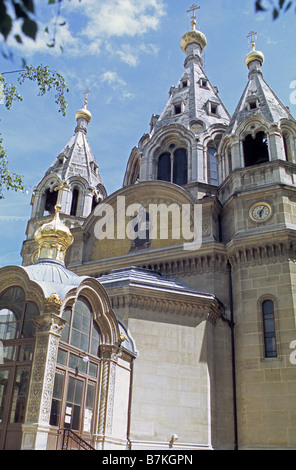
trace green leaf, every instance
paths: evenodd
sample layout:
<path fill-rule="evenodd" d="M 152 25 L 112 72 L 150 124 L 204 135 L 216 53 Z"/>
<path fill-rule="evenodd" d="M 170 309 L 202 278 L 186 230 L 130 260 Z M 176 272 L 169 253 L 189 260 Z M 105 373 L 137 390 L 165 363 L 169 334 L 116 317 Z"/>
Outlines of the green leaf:
<path fill-rule="evenodd" d="M 261 1 L 263 0 L 256 0 L 255 6 L 255 10 L 258 11 L 265 11 L 265 8 L 262 6 Z"/>
<path fill-rule="evenodd" d="M 15 36 L 14 36 L 16 40 L 19 44 L 23 44 L 21 43 L 23 42 L 19 34 L 15 34 Z"/>
<path fill-rule="evenodd" d="M 12 20 L 10 16 L 6 13 L 4 13 L 0 18 L 0 33 L 4 36 L 5 40 L 6 40 L 12 28 Z"/>
<path fill-rule="evenodd" d="M 48 0 L 48 4 L 54 4 L 55 2 L 55 0 Z"/>
<path fill-rule="evenodd" d="M 274 8 L 273 11 L 272 15 L 274 20 L 278 18 L 279 14 L 279 10 L 276 8 Z"/>
<path fill-rule="evenodd" d="M 28 11 L 32 13 L 36 12 L 35 11 L 34 4 L 33 0 L 23 0 L 23 3 Z"/>
<path fill-rule="evenodd" d="M 291 0 L 287 5 L 285 9 L 285 12 L 291 7 L 293 2 Z"/>
<path fill-rule="evenodd" d="M 36 22 L 28 18 L 25 18 L 22 25 L 22 30 L 25 35 L 35 40 L 38 28 Z"/>
<path fill-rule="evenodd" d="M 282 9 L 285 3 L 285 0 L 279 0 L 279 8 Z"/>

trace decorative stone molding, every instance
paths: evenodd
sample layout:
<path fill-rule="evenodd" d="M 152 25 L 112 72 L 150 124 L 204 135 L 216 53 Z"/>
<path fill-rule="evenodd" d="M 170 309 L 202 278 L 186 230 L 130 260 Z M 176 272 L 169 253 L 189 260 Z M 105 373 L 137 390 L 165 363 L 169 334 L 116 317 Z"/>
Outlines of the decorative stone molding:
<path fill-rule="evenodd" d="M 98 415 L 98 423 L 97 427 L 98 433 L 95 438 L 97 447 L 104 448 L 104 442 L 107 436 L 112 436 L 113 411 L 115 387 L 116 369 L 117 362 L 120 354 L 120 349 L 116 346 L 104 344 L 106 345 L 100 345 L 100 355 L 102 359 L 101 374 L 101 391 Z"/>
<path fill-rule="evenodd" d="M 288 239 L 279 241 L 272 242 L 267 240 L 265 243 L 261 241 L 256 244 L 255 242 L 251 245 L 245 245 L 245 247 L 241 241 L 238 246 L 233 246 L 229 251 L 229 260 L 234 270 L 245 265 L 256 265 L 264 263 L 265 264 L 287 261 L 296 262 L 296 240 Z"/>
<path fill-rule="evenodd" d="M 57 353 L 60 335 L 66 322 L 66 321 L 54 314 L 47 314 L 36 318 L 35 322 L 36 326 L 36 339 L 34 355 L 27 407 L 25 422 L 23 429 L 23 448 L 40 449 L 46 449 L 48 430 L 49 432 L 49 422 L 56 364 Z"/>

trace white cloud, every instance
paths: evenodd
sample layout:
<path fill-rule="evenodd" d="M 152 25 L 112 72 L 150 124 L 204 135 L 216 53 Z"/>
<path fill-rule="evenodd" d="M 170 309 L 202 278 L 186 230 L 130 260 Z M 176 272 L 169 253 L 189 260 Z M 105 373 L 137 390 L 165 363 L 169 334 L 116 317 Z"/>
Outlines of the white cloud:
<path fill-rule="evenodd" d="M 8 47 L 16 49 L 21 53 L 25 52 L 26 56 L 29 57 L 37 53 L 46 53 L 56 55 L 62 52 L 60 45 L 68 54 L 75 55 L 79 55 L 81 46 L 79 38 L 74 36 L 71 31 L 68 23 L 66 22 L 64 26 L 59 26 L 56 31 L 55 38 L 55 47 L 48 47 L 52 42 L 55 18 L 53 18 L 48 24 L 40 22 L 38 24 L 38 31 L 36 41 L 23 35 L 21 31 L 21 25 L 18 21 L 14 23 L 14 29 L 7 42 Z M 14 34 L 19 34 L 22 38 L 22 44 L 17 43 L 14 38 Z M 61 23 L 66 20 L 62 17 L 60 20 Z M 48 28 L 49 33 L 45 32 L 46 28 Z"/>
<path fill-rule="evenodd" d="M 106 1 L 98 0 L 84 0 L 83 5 L 70 2 L 66 6 L 74 7 L 82 12 L 88 19 L 87 24 L 82 33 L 90 39 L 103 38 L 114 36 L 120 37 L 125 36 L 133 37 L 137 35 L 142 35 L 151 30 L 156 30 L 160 25 L 160 21 L 165 13 L 165 9 L 163 0 L 110 0 Z"/>
<path fill-rule="evenodd" d="M 128 90 L 128 86 L 127 82 L 120 77 L 116 72 L 110 71 L 106 71 L 99 77 L 101 82 L 106 84 L 110 86 L 112 90 L 118 93 L 118 97 L 121 101 L 134 98 L 134 95 Z M 112 97 L 109 97 L 109 103 L 112 99 Z"/>
<path fill-rule="evenodd" d="M 21 53 L 25 51 L 26 56 L 31 56 L 35 53 L 41 53 L 54 54 L 61 53 L 61 46 L 66 54 L 71 56 L 84 55 L 99 55 L 103 46 L 112 51 L 112 37 L 129 37 L 142 36 L 150 31 L 159 28 L 161 19 L 165 14 L 164 0 L 107 0 L 84 0 L 80 2 L 74 0 L 62 3 L 61 17 L 56 18 L 56 10 L 37 0 L 38 11 L 40 20 L 38 22 L 38 32 L 36 42 L 22 35 L 20 29 L 20 22 L 14 25 L 15 29 L 8 43 L 9 47 L 16 49 Z M 155 53 L 156 46 L 150 45 L 131 45 L 125 44 L 116 53 L 122 61 L 134 67 L 139 64 L 139 56 L 143 53 Z M 24 44 L 17 44 L 13 38 L 14 34 L 21 34 Z M 55 47 L 51 48 L 47 46 L 55 35 Z M 49 33 L 44 32 L 47 27 Z M 48 15 L 52 16 L 46 19 Z"/>
<path fill-rule="evenodd" d="M 140 60 L 140 56 L 143 54 L 149 54 L 156 55 L 160 49 L 156 45 L 152 44 L 145 44 L 143 43 L 135 47 L 129 44 L 124 44 L 118 49 L 114 49 L 111 44 L 107 44 L 107 50 L 112 54 L 119 57 L 121 61 L 133 67 L 135 67 L 139 64 Z"/>

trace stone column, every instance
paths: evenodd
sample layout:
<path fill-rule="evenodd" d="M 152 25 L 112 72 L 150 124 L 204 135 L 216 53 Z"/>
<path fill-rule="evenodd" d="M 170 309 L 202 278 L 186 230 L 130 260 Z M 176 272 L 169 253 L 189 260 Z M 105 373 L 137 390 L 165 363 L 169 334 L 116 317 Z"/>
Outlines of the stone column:
<path fill-rule="evenodd" d="M 116 365 L 120 351 L 117 346 L 107 345 L 100 345 L 100 354 L 102 359 L 101 368 L 101 388 L 99 400 L 98 420 L 97 427 L 97 434 L 95 437 L 95 447 L 102 450 L 108 448 L 108 443 L 106 446 L 106 439 L 112 435 L 113 408 L 114 400 Z"/>
<path fill-rule="evenodd" d="M 47 446 L 48 433 L 50 428 L 49 423 L 54 382 L 57 354 L 60 336 L 65 325 L 66 321 L 58 316 L 61 304 L 61 301 L 56 294 L 53 294 L 46 302 L 43 314 L 35 319 L 35 332 L 36 340 L 29 391 L 25 420 L 23 427 L 22 449 L 29 450 L 46 450 Z"/>
<path fill-rule="evenodd" d="M 270 159 L 271 161 L 279 159 L 282 160 L 286 160 L 286 158 L 284 150 L 283 140 L 281 132 L 277 125 L 272 125 L 271 128 L 269 135 L 269 147 Z"/>

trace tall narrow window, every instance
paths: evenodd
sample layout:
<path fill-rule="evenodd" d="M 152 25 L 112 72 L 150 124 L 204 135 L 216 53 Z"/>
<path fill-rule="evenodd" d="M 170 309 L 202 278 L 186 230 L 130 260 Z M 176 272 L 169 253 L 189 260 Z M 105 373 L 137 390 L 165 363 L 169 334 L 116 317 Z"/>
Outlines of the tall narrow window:
<path fill-rule="evenodd" d="M 263 326 L 264 337 L 265 355 L 266 358 L 271 357 L 277 357 L 276 338 L 275 326 L 274 313 L 274 306 L 272 300 L 265 300 L 262 304 Z"/>
<path fill-rule="evenodd" d="M 170 153 L 167 152 L 162 154 L 159 158 L 158 163 L 158 172 L 157 179 L 170 182 L 171 180 L 171 160 Z"/>
<path fill-rule="evenodd" d="M 182 149 L 177 149 L 174 154 L 173 165 L 173 181 L 175 184 L 182 185 L 187 183 L 187 153 L 185 149 L 181 148 Z"/>
<path fill-rule="evenodd" d="M 79 191 L 76 187 L 73 191 L 72 196 L 72 201 L 70 215 L 72 216 L 76 216 L 77 214 L 78 199 L 79 195 Z"/>
<path fill-rule="evenodd" d="M 218 176 L 217 159 L 216 155 L 217 151 L 214 147 L 209 146 L 207 151 L 207 155 L 208 163 L 207 161 L 208 175 L 208 183 L 214 185 L 218 185 Z"/>
<path fill-rule="evenodd" d="M 49 214 L 53 214 L 55 211 L 55 206 L 57 202 L 57 198 L 58 192 L 50 189 L 47 189 L 45 195 L 45 203 L 44 210 Z"/>

